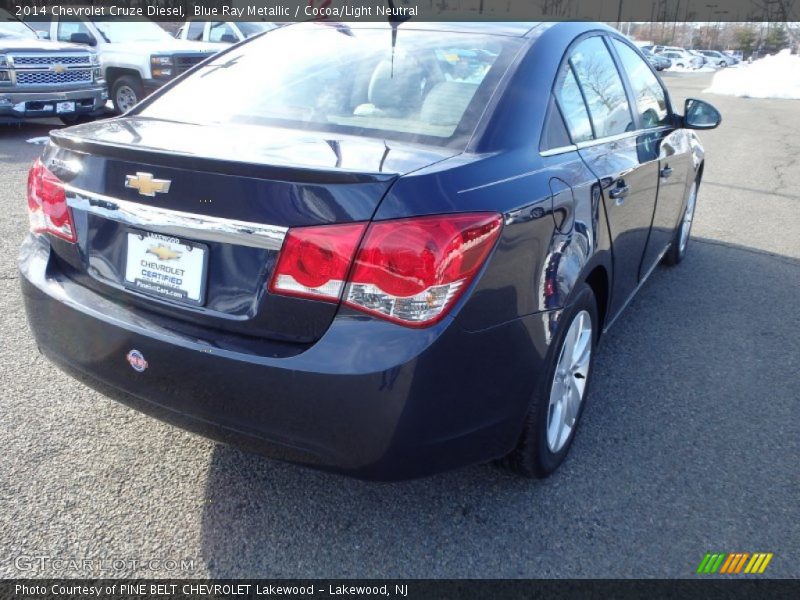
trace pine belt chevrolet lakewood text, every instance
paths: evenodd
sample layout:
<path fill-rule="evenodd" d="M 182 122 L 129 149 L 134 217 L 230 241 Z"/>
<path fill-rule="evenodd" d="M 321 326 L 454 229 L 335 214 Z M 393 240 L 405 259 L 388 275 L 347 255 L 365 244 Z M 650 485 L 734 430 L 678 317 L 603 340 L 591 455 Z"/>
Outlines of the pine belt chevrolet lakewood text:
<path fill-rule="evenodd" d="M 197 66 L 119 118 L 56 131 L 28 177 L 31 232 L 21 248 L 21 280 L 30 324 L 42 352 L 64 370 L 116 399 L 186 428 L 279 458 L 372 479 L 407 478 L 497 458 L 521 474 L 543 476 L 555 471 L 571 445 L 585 400 L 598 340 L 660 260 L 678 264 L 685 254 L 704 165 L 704 152 L 693 130 L 717 127 L 720 113 L 702 101 L 688 99 L 683 116 L 677 114 L 661 81 L 639 51 L 607 26 L 587 24 L 404 24 L 397 26 L 314 23 L 285 26 L 238 44 Z"/>

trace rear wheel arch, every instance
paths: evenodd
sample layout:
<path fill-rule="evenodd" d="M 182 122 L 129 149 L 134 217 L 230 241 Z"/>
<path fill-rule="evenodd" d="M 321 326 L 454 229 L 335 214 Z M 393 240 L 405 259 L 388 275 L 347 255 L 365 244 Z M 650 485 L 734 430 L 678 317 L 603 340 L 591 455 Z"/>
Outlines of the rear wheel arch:
<path fill-rule="evenodd" d="M 591 289 L 594 294 L 599 322 L 598 333 L 599 338 L 602 334 L 604 326 L 606 321 L 609 302 L 610 290 L 610 279 L 608 269 L 601 264 L 594 267 L 587 275 L 584 280 Z"/>

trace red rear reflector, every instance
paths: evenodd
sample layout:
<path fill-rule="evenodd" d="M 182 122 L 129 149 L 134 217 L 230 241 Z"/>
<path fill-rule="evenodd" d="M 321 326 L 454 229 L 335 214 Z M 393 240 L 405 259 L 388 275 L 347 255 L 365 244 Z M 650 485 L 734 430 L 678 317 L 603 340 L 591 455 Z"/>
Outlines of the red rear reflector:
<path fill-rule="evenodd" d="M 369 227 L 357 255 L 344 298 L 347 305 L 408 326 L 424 326 L 432 324 L 443 318 L 469 285 L 486 260 L 498 237 L 502 226 L 502 217 L 495 213 L 469 213 L 465 214 L 413 218 L 372 223 Z"/>
<path fill-rule="evenodd" d="M 72 243 L 76 242 L 75 231 L 62 182 L 44 166 L 40 159 L 36 159 L 28 174 L 27 198 L 30 226 L 31 231 L 35 233 L 49 233 Z"/>
<path fill-rule="evenodd" d="M 339 301 L 355 251 L 366 227 L 365 223 L 317 226 L 290 229 L 286 237 L 269 286 L 270 292 L 280 294 L 335 302 Z"/>

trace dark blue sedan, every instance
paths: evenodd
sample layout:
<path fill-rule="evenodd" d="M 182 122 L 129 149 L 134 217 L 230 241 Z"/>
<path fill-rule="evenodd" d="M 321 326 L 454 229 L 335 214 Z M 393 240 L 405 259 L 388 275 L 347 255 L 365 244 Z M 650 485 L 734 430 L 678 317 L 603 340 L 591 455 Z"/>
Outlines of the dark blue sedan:
<path fill-rule="evenodd" d="M 409 478 L 495 458 L 527 476 L 546 476 L 560 466 L 573 440 L 590 385 L 596 344 L 658 263 L 679 264 L 686 252 L 705 155 L 692 129 L 714 128 L 720 114 L 705 102 L 690 99 L 679 116 L 664 86 L 642 54 L 615 30 L 594 24 L 408 24 L 398 26 L 308 23 L 284 27 L 234 46 L 193 69 L 120 117 L 55 132 L 28 179 L 31 232 L 21 249 L 21 279 L 29 321 L 40 350 L 62 369 L 112 397 L 195 432 L 287 460 L 373 479 Z"/>

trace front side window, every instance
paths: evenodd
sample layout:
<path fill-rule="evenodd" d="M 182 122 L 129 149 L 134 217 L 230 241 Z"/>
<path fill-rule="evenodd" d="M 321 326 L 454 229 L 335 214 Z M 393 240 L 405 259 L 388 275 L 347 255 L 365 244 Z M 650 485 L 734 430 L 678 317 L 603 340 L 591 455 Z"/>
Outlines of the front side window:
<path fill-rule="evenodd" d="M 247 38 L 251 37 L 260 33 L 271 30 L 276 28 L 275 23 L 269 22 L 238 22 L 237 25 L 241 33 Z"/>
<path fill-rule="evenodd" d="M 396 38 L 389 27 L 336 25 L 309 23 L 279 28 L 208 63 L 140 111 L 143 116 L 201 124 L 241 124 L 273 126 L 430 143 L 438 145 L 461 146 L 474 131 L 487 100 L 522 43 L 519 39 L 494 36 L 400 29 Z"/>
<path fill-rule="evenodd" d="M 211 24 L 209 34 L 209 41 L 214 43 L 227 42 L 234 42 L 238 40 L 233 30 L 229 24 L 224 22 L 215 22 Z"/>
<path fill-rule="evenodd" d="M 113 20 L 109 17 L 106 19 L 101 19 L 94 21 L 95 25 L 107 42 L 112 43 L 121 43 L 153 41 L 165 41 L 174 39 L 165 30 L 155 23 L 151 21 L 123 21 Z"/>
<path fill-rule="evenodd" d="M 603 40 L 599 37 L 591 37 L 579 43 L 571 55 L 569 61 L 575 71 L 578 82 L 586 99 L 596 139 L 620 134 L 635 129 L 624 87 L 616 66 Z"/>
<path fill-rule="evenodd" d="M 189 23 L 186 39 L 193 41 L 202 41 L 205 27 L 205 22 L 199 21 L 193 21 Z"/>
<path fill-rule="evenodd" d="M 82 21 L 73 22 L 59 21 L 57 29 L 57 40 L 65 42 L 70 42 L 73 34 L 85 34 L 93 39 L 94 37 L 87 25 Z"/>
<path fill-rule="evenodd" d="M 615 39 L 613 42 L 629 80 L 635 96 L 636 108 L 641 120 L 642 127 L 647 128 L 658 127 L 669 123 L 669 115 L 665 91 L 647 63 L 638 56 L 627 44 Z"/>

